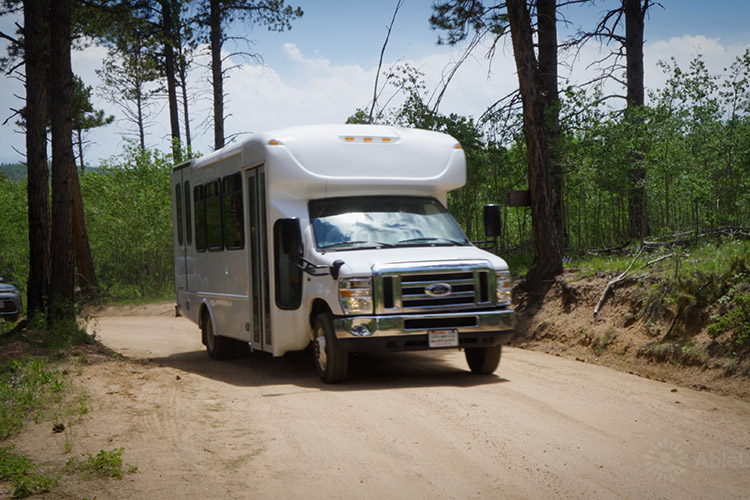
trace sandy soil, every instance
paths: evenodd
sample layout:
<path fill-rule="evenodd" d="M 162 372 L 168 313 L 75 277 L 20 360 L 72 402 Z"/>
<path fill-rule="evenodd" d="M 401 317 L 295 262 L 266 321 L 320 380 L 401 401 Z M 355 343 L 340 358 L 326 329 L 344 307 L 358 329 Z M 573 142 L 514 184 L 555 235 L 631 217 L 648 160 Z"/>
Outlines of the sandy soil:
<path fill-rule="evenodd" d="M 156 306 L 103 312 L 91 326 L 100 340 L 123 357 L 91 353 L 82 374 L 73 377 L 89 393 L 91 412 L 71 425 L 73 451 L 64 453 L 65 435 L 52 433 L 51 422 L 32 425 L 11 441 L 18 450 L 41 462 L 60 464 L 71 456 L 124 447 L 123 460 L 139 469 L 121 479 L 86 480 L 64 475 L 60 486 L 43 498 L 152 499 L 217 498 L 297 499 L 324 498 L 456 499 L 519 498 L 750 498 L 750 402 L 642 378 L 600 366 L 522 349 L 506 348 L 497 374 L 479 377 L 468 373 L 460 351 L 360 356 L 352 364 L 349 382 L 328 387 L 317 379 L 309 352 L 274 358 L 256 353 L 225 362 L 211 362 L 200 345 L 198 327 L 183 318 L 175 318 L 170 303 Z"/>
<path fill-rule="evenodd" d="M 651 283 L 644 283 L 636 279 L 627 281 L 617 286 L 612 294 L 608 295 L 599 314 L 594 315 L 593 310 L 612 275 L 604 274 L 581 280 L 576 279 L 576 271 L 568 269 L 549 289 L 540 307 L 521 310 L 514 345 L 580 361 L 597 364 L 644 377 L 735 397 L 750 402 L 750 359 L 733 354 L 732 331 L 712 339 L 705 331 L 710 316 L 714 311 L 709 309 L 691 318 L 688 325 L 679 322 L 673 331 L 682 331 L 684 336 L 677 334 L 664 338 L 673 316 L 669 311 L 654 319 L 643 314 L 643 303 Z"/>

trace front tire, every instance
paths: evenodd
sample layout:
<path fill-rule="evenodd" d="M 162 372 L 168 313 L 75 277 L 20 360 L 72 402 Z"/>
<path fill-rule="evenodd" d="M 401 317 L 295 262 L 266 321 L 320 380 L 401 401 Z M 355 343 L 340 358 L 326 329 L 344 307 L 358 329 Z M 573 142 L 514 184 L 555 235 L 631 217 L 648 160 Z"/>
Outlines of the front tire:
<path fill-rule="evenodd" d="M 202 328 L 203 339 L 206 346 L 207 352 L 210 358 L 214 360 L 220 360 L 227 359 L 230 354 L 232 342 L 231 339 L 225 337 L 217 336 L 214 333 L 213 325 L 210 314 L 205 313 Z"/>
<path fill-rule="evenodd" d="M 348 368 L 348 353 L 342 350 L 337 338 L 336 338 L 331 314 L 326 312 L 320 314 L 316 317 L 314 329 L 314 340 L 313 338 L 316 370 L 322 381 L 326 383 L 335 383 L 343 381 L 346 377 Z"/>
<path fill-rule="evenodd" d="M 492 347 L 470 348 L 465 348 L 465 356 L 470 369 L 474 374 L 492 374 L 497 368 L 501 359 L 502 345 Z"/>

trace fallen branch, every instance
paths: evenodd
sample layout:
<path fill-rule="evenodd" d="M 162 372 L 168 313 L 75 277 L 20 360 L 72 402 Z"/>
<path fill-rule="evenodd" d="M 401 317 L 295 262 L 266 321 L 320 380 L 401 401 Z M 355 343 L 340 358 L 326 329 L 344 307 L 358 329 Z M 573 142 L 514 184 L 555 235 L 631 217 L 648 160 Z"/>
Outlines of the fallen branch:
<path fill-rule="evenodd" d="M 615 278 L 609 281 L 598 302 L 594 309 L 594 315 L 597 315 L 606 299 L 607 295 L 614 285 L 619 282 L 624 280 L 627 274 L 638 259 L 644 250 L 646 246 L 641 246 L 640 250 L 636 256 L 625 271 Z"/>
<path fill-rule="evenodd" d="M 592 255 L 605 254 L 610 254 L 614 252 L 618 252 L 622 250 L 629 245 L 629 241 L 625 242 L 613 247 L 601 249 L 595 249 L 587 250 L 587 253 Z"/>
<path fill-rule="evenodd" d="M 650 266 L 660 261 L 673 257 L 681 257 L 686 258 L 690 256 L 687 254 L 668 254 L 648 262 L 647 262 L 646 266 Z"/>

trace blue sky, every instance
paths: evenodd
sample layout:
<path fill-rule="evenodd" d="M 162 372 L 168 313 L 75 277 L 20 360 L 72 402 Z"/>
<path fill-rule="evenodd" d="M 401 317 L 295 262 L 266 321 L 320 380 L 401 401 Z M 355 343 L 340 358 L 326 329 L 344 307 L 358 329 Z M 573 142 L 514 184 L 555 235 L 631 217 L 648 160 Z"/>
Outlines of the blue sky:
<path fill-rule="evenodd" d="M 296 124 L 342 122 L 359 107 L 366 107 L 371 97 L 379 53 L 397 0 L 362 1 L 358 0 L 299 0 L 290 4 L 302 6 L 304 17 L 295 21 L 291 31 L 275 33 L 256 26 L 246 34 L 256 42 L 252 48 L 263 56 L 263 63 L 234 59 L 241 66 L 231 73 L 226 85 L 228 115 L 226 129 L 228 134 L 266 130 Z M 646 23 L 646 87 L 658 87 L 664 79 L 655 62 L 675 57 L 684 68 L 697 53 L 704 54 L 709 69 L 717 74 L 750 46 L 750 0 L 660 0 L 663 7 L 653 6 Z M 429 27 L 432 0 L 405 0 L 396 20 L 385 56 L 385 68 L 397 62 L 407 62 L 422 71 L 429 91 L 437 87 L 443 73 L 458 56 L 460 48 L 437 46 L 437 33 Z M 481 51 L 461 69 L 451 84 L 441 105 L 441 111 L 478 117 L 488 105 L 514 89 L 517 81 L 510 48 L 508 44 L 501 46 L 491 64 Z M 117 117 L 116 124 L 92 132 L 86 156 L 92 164 L 122 151 L 123 137 L 133 126 L 124 121 L 116 107 L 96 96 L 96 105 Z M 616 4 L 616 0 L 601 0 L 592 5 L 570 7 L 562 11 L 570 28 L 560 27 L 560 39 L 569 31 L 593 26 L 604 12 Z M 194 142 L 203 154 L 211 151 L 212 132 L 208 123 L 211 97 L 204 92 L 192 106 Z M 95 46 L 73 56 L 74 71 L 96 88 L 98 81 L 95 71 L 107 51 Z M 567 59 L 573 70 L 561 70 L 561 75 L 573 81 L 583 81 L 592 74 L 587 63 L 601 56 L 600 48 L 592 44 L 579 54 L 578 60 Z M 20 161 L 22 156 L 11 149 L 24 150 L 24 138 L 9 125 L 0 126 L 0 162 Z M 160 101 L 147 140 L 149 147 L 164 147 L 169 130 L 166 110 Z M 5 79 L 0 89 L 0 122 L 6 118 L 8 107 L 19 107 L 19 101 L 12 95 L 24 93 L 17 81 Z M 191 77 L 195 89 L 207 89 L 206 70 L 196 65 Z M 15 20 L 5 17 L 0 24 L 5 32 Z M 242 26 L 234 26 L 235 32 L 246 33 Z"/>

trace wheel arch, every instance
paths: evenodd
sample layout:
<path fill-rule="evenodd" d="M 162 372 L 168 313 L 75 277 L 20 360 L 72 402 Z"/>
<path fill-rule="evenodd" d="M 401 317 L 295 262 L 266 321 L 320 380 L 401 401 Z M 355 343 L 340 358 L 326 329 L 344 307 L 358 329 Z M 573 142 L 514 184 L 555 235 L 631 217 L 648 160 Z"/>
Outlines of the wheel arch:
<path fill-rule="evenodd" d="M 320 298 L 316 298 L 313 302 L 310 309 L 309 322 L 310 327 L 312 332 L 314 330 L 315 324 L 316 319 L 319 314 L 327 312 L 332 314 L 332 310 L 328 304 L 325 300 Z"/>
<path fill-rule="evenodd" d="M 207 345 L 207 340 L 205 335 L 205 331 L 204 327 L 206 318 L 209 317 L 213 325 L 214 331 L 215 333 L 216 329 L 216 322 L 214 318 L 213 312 L 208 302 L 204 299 L 201 303 L 199 308 L 198 321 L 198 325 L 201 331 L 202 344 Z"/>

